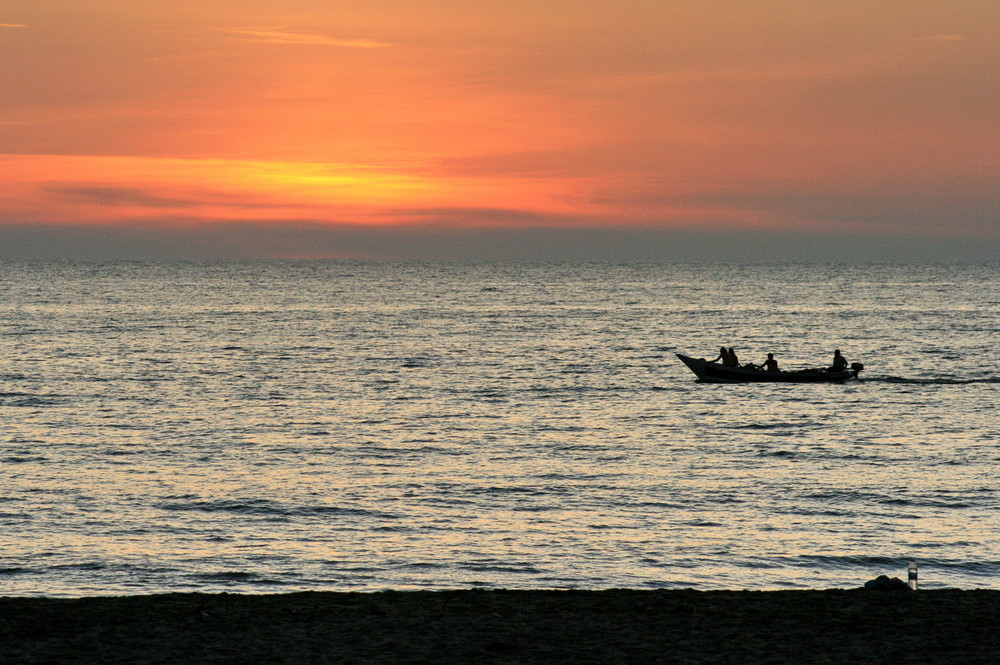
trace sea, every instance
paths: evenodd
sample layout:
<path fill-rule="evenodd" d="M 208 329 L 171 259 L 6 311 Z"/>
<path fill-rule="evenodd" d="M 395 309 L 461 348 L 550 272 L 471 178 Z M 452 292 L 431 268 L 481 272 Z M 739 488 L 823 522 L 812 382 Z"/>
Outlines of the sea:
<path fill-rule="evenodd" d="M 917 564 L 919 588 L 1000 588 L 1000 264 L 773 264 L 451 263 L 301 260 L 250 262 L 0 262 L 0 596 L 75 597 L 176 592 L 249 593 L 464 589 L 855 589 L 881 574 L 906 580 L 908 564 Z M 761 362 L 770 351 L 786 370 L 827 366 L 835 349 L 866 366 L 859 380 L 843 384 L 711 384 L 699 382 L 674 354 L 713 358 L 721 345 L 735 348 L 742 361 Z"/>

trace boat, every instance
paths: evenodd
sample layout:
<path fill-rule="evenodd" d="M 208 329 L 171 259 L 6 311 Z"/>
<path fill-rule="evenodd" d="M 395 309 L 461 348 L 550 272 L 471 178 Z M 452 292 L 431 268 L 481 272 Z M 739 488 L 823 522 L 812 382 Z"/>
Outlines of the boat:
<path fill-rule="evenodd" d="M 766 382 L 795 383 L 841 383 L 858 378 L 858 373 L 865 368 L 862 363 L 853 363 L 849 369 L 837 370 L 822 368 L 807 369 L 792 371 L 769 371 L 753 366 L 726 366 L 720 363 L 707 361 L 703 358 L 695 358 L 679 354 L 675 355 L 697 376 L 700 381 L 712 383 L 747 383 Z"/>

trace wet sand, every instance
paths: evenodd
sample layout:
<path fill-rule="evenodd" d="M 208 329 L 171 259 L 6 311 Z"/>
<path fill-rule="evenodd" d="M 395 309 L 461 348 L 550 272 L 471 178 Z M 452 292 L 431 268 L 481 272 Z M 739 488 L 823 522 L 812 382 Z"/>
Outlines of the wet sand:
<path fill-rule="evenodd" d="M 879 591 L 849 590 L 745 592 L 676 590 L 660 591 L 476 591 L 349 593 L 315 592 L 280 595 L 190 594 L 72 599 L 0 598 L 0 663 L 6 665 L 30 663 L 131 664 L 379 663 L 560 664 L 660 663 L 805 664 L 1000 664 L 1000 591 Z"/>

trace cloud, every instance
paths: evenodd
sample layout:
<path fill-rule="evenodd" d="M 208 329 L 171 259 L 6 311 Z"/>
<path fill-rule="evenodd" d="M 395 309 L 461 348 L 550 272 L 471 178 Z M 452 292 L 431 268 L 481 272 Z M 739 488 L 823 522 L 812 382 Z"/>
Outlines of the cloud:
<path fill-rule="evenodd" d="M 95 205 L 132 210 L 143 209 L 148 215 L 171 209 L 176 215 L 190 210 L 195 217 L 207 206 L 221 206 L 227 209 L 233 209 L 244 215 L 249 211 L 262 209 L 271 210 L 282 205 L 249 198 L 245 192 L 225 191 L 206 182 L 204 187 L 170 188 L 117 186 L 55 185 L 42 186 L 41 190 L 51 199 L 76 204 L 82 204 L 92 210 Z M 314 206 L 300 203 L 299 208 L 304 210 Z M 167 193 L 161 194 L 161 189 Z"/>
<path fill-rule="evenodd" d="M 659 229 L 555 228 L 550 227 L 453 229 L 432 225 L 363 227 L 314 221 L 264 221 L 252 223 L 193 223 L 189 220 L 164 218 L 152 222 L 146 219 L 106 224 L 42 225 L 0 224 L 0 260 L 61 259 L 186 259 L 337 258 L 484 261 L 702 261 L 769 262 L 807 259 L 813 261 L 924 261 L 928 260 L 995 261 L 996 245 L 969 238 L 909 237 L 888 236 L 862 237 L 835 233 L 674 231 Z"/>
<path fill-rule="evenodd" d="M 441 207 L 437 208 L 419 208 L 393 209 L 388 211 L 390 215 L 410 224 L 414 223 L 442 229 L 527 228 L 551 228 L 576 224 L 586 226 L 601 221 L 589 219 L 586 215 L 568 215 L 526 210 L 477 207 Z"/>
<path fill-rule="evenodd" d="M 938 34 L 925 38 L 929 41 L 951 42 L 956 41 L 965 41 L 972 38 L 963 35 L 953 34 Z"/>
<path fill-rule="evenodd" d="M 0 28 L 24 28 L 28 27 L 27 25 L 23 24 L 0 23 Z"/>
<path fill-rule="evenodd" d="M 172 208 L 196 205 L 187 199 L 159 196 L 141 188 L 121 187 L 57 186 L 46 188 L 49 193 L 66 200 L 96 205 L 120 206 L 124 205 L 154 208 Z"/>
<path fill-rule="evenodd" d="M 345 39 L 313 34 L 290 32 L 281 30 L 229 28 L 221 31 L 227 34 L 234 35 L 242 40 L 258 43 L 292 45 L 314 45 L 353 48 L 382 48 L 390 46 L 390 44 L 367 39 Z"/>

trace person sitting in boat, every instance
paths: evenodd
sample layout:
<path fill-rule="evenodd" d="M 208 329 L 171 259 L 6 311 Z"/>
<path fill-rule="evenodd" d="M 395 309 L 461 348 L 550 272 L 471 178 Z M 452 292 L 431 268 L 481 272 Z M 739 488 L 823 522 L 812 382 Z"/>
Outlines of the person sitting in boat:
<path fill-rule="evenodd" d="M 707 362 L 713 362 L 713 363 L 721 361 L 723 365 L 729 366 L 729 351 L 724 347 L 720 347 L 720 355 L 715 359 Z"/>
<path fill-rule="evenodd" d="M 846 359 L 843 355 L 842 357 L 840 349 L 835 349 L 832 364 L 828 371 L 846 371 L 848 364 Z"/>
<path fill-rule="evenodd" d="M 780 371 L 778 363 L 774 358 L 774 353 L 768 353 L 767 358 L 762 365 L 763 369 L 769 372 L 778 372 Z"/>
<path fill-rule="evenodd" d="M 726 359 L 723 359 L 723 365 L 730 367 L 739 367 L 740 365 L 737 355 L 734 348 L 728 348 L 728 363 Z"/>

